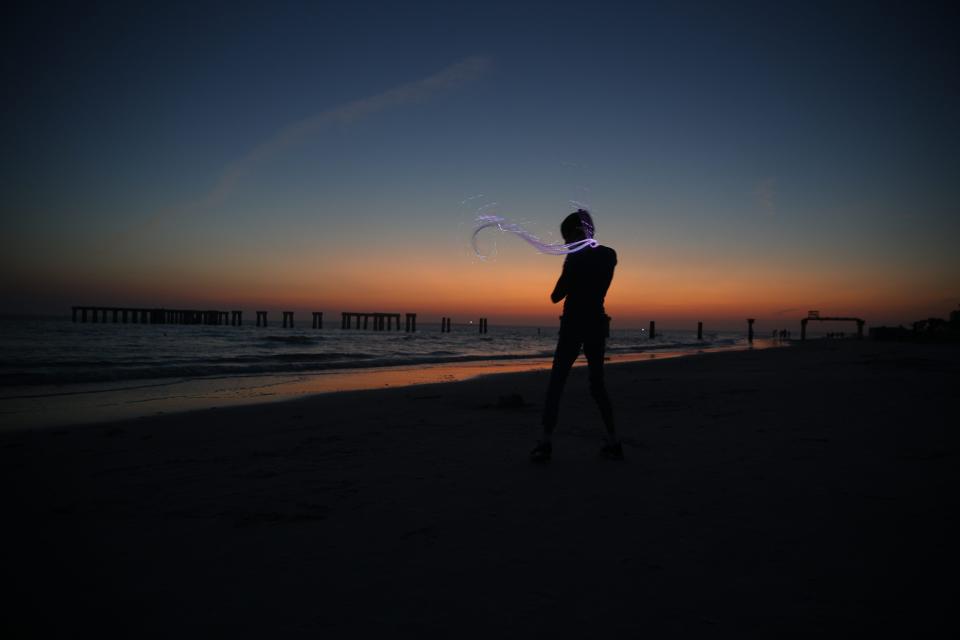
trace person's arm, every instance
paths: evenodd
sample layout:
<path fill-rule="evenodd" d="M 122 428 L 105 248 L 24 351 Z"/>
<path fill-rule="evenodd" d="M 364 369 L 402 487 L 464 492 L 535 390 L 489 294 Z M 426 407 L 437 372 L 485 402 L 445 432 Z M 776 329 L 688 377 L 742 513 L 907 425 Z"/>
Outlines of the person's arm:
<path fill-rule="evenodd" d="M 568 294 L 568 281 L 567 260 L 565 260 L 562 272 L 560 278 L 559 278 L 551 295 L 551 299 L 553 303 L 558 303 Z"/>

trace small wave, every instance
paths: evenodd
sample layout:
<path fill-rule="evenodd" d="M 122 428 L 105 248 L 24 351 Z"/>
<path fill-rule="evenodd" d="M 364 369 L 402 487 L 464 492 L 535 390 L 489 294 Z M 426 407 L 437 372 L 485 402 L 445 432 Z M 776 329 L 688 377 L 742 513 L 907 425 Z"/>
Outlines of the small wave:
<path fill-rule="evenodd" d="M 440 364 L 464 362 L 515 360 L 539 356 L 529 354 L 487 355 L 412 356 L 408 355 L 377 357 L 367 354 L 362 354 L 366 359 L 357 358 L 355 353 L 353 357 L 336 359 L 313 356 L 307 359 L 293 360 L 278 357 L 251 363 L 221 361 L 217 363 L 205 362 L 157 367 L 130 368 L 124 367 L 101 368 L 81 372 L 69 371 L 14 371 L 0 374 L 0 386 L 14 387 L 19 386 L 53 385 L 177 378 L 186 379 L 232 375 L 258 375 L 306 373 L 340 369 L 363 369 L 385 367 Z M 328 356 L 336 354 L 322 354 Z"/>
<path fill-rule="evenodd" d="M 222 337 L 204 329 L 183 329 L 184 335 L 161 341 L 152 332 L 149 340 L 119 340 L 112 333 L 105 337 L 85 329 L 79 344 L 75 335 L 51 344 L 49 332 L 26 340 L 22 332 L 11 342 L 0 366 L 0 387 L 21 387 L 43 385 L 72 385 L 86 383 L 138 383 L 143 380 L 172 380 L 222 376 L 289 374 L 320 372 L 331 369 L 362 369 L 397 366 L 428 366 L 433 364 L 507 361 L 530 358 L 550 358 L 553 352 L 553 336 L 533 336 L 534 328 L 492 337 L 472 333 L 448 334 L 428 333 L 379 335 L 328 332 L 326 336 L 305 333 L 293 335 L 224 331 Z M 615 331 L 606 349 L 612 355 L 672 350 L 693 352 L 708 348 L 735 347 L 744 343 L 744 338 L 726 334 L 710 334 L 707 340 L 697 341 L 691 333 L 661 334 L 651 341 L 639 331 Z"/>
<path fill-rule="evenodd" d="M 260 338 L 261 342 L 287 344 L 295 344 L 299 345 L 308 344 L 313 344 L 318 342 L 323 339 L 319 336 L 315 337 L 302 335 L 295 335 L 291 336 L 267 336 Z"/>

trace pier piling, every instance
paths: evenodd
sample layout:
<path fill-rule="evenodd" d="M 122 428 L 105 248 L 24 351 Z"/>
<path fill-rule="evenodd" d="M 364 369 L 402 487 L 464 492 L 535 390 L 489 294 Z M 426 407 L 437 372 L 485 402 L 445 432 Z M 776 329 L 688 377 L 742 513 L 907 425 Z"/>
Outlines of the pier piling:
<path fill-rule="evenodd" d="M 651 320 L 649 323 L 649 339 L 653 340 L 656 336 L 655 327 L 655 321 Z"/>
<path fill-rule="evenodd" d="M 697 340 L 702 340 L 703 323 L 702 322 L 698 322 L 697 335 Z"/>
<path fill-rule="evenodd" d="M 754 336 L 754 326 L 755 318 L 747 318 L 748 326 L 748 342 L 752 343 Z"/>
<path fill-rule="evenodd" d="M 352 328 L 361 329 L 361 322 L 363 330 L 384 331 L 401 330 L 401 314 L 397 313 L 353 312 L 341 312 L 341 330 L 347 330 Z M 416 331 L 416 314 L 407 313 L 407 331 Z M 322 313 L 317 316 L 319 320 L 319 328 L 322 328 Z"/>

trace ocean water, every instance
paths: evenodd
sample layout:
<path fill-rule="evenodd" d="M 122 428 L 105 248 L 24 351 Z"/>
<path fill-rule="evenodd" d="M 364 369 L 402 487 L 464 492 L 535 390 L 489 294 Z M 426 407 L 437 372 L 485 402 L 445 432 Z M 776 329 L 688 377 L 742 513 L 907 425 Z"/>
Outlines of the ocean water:
<path fill-rule="evenodd" d="M 525 327 L 490 325 L 488 333 L 480 336 L 475 325 L 454 325 L 451 333 L 441 333 L 439 324 L 420 323 L 416 333 L 324 329 L 241 326 L 164 325 L 74 323 L 68 318 L 0 318 L 0 430 L 98 423 L 169 413 L 289 399 L 320 393 L 455 381 L 492 373 L 549 369 L 558 327 Z M 664 331 L 651 341 L 645 331 L 612 328 L 606 356 L 611 361 L 685 356 L 701 352 L 748 348 L 745 334 L 707 331 L 699 342 L 693 331 Z M 769 346 L 762 340 L 752 346 Z"/>
<path fill-rule="evenodd" d="M 454 325 L 451 333 L 441 333 L 439 324 L 419 324 L 416 333 L 324 329 L 241 326 L 166 325 L 95 323 L 75 323 L 68 319 L 35 318 L 0 318 L 0 386 L 10 392 L 12 387 L 57 386 L 90 383 L 319 372 L 332 370 L 422 365 L 484 361 L 503 361 L 552 357 L 558 327 L 520 327 L 491 325 L 487 334 L 480 336 L 475 325 Z M 706 348 L 743 347 L 746 336 L 735 333 L 705 333 L 702 341 L 696 340 L 695 331 L 664 331 L 651 341 L 644 330 L 612 330 L 607 346 L 608 355 L 685 351 L 696 352 Z"/>

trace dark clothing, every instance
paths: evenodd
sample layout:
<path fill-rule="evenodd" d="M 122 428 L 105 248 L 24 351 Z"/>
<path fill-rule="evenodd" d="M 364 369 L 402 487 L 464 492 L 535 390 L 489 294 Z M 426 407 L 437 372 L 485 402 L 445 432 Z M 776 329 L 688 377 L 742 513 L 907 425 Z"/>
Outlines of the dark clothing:
<path fill-rule="evenodd" d="M 572 322 L 563 317 L 561 321 L 560 334 L 555 352 L 542 419 L 542 425 L 547 433 L 551 433 L 557 422 L 560 399 L 569 373 L 582 348 L 588 362 L 590 391 L 592 396 L 599 406 L 604 424 L 609 432 L 614 429 L 613 410 L 604 384 L 604 359 L 606 328 L 606 318 L 594 323 Z"/>
<path fill-rule="evenodd" d="M 613 277 L 614 268 L 617 263 L 617 255 L 613 249 L 603 246 L 599 246 L 579 251 L 568 255 L 565 260 L 562 273 L 551 296 L 554 303 L 565 297 L 564 310 L 564 317 L 590 318 L 604 315 L 604 299 Z"/>
<path fill-rule="evenodd" d="M 608 326 L 603 304 L 617 260 L 615 251 L 607 247 L 597 246 L 568 255 L 564 263 L 563 271 L 551 296 L 554 302 L 566 298 L 542 419 L 544 430 L 550 434 L 556 425 L 560 399 L 569 372 L 582 348 L 588 362 L 591 393 L 598 405 L 607 430 L 612 433 L 614 426 L 612 406 L 605 388 L 603 367 L 606 335 Z"/>

